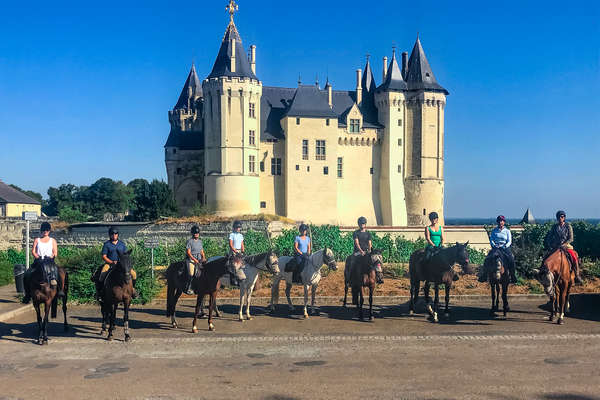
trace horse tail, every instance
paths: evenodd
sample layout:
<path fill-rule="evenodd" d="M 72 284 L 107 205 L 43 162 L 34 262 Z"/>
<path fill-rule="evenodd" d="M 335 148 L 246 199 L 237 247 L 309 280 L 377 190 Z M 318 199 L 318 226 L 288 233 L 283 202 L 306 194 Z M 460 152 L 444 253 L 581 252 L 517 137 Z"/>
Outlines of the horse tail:
<path fill-rule="evenodd" d="M 352 299 L 352 304 L 354 305 L 358 305 L 359 295 L 360 294 L 359 291 L 362 290 L 362 287 L 358 285 L 353 284 L 351 287 Z"/>
<path fill-rule="evenodd" d="M 271 305 L 273 306 L 279 302 L 279 287 L 281 279 L 281 271 L 279 275 L 275 275 L 273 276 L 273 280 L 271 288 Z"/>
<path fill-rule="evenodd" d="M 53 319 L 57 317 L 57 311 L 58 299 L 58 295 L 55 295 L 52 301 L 51 306 L 51 318 L 53 318 Z"/>

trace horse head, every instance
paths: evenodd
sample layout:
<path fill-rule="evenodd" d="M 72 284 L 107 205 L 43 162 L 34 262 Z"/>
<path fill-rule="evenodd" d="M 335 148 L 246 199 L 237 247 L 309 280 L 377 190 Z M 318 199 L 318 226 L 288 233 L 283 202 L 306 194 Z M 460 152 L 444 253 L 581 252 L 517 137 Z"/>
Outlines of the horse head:
<path fill-rule="evenodd" d="M 333 251 L 326 247 L 323 250 L 323 264 L 326 264 L 331 270 L 336 271 L 337 269 L 337 265 L 335 261 L 335 257 Z"/>
<path fill-rule="evenodd" d="M 502 255 L 499 249 L 494 248 L 490 252 L 488 256 L 483 263 L 486 264 L 486 270 L 494 273 L 496 280 L 500 280 L 503 272 L 503 266 Z"/>
<path fill-rule="evenodd" d="M 382 272 L 383 256 L 381 250 L 377 249 L 372 249 L 371 253 L 369 254 L 370 258 L 371 266 L 375 269 L 377 277 L 378 282 L 383 282 L 383 270 Z"/>
<path fill-rule="evenodd" d="M 244 280 L 246 277 L 244 271 L 243 273 L 243 268 L 245 264 L 243 255 L 239 253 L 232 253 L 228 258 L 226 263 L 226 267 L 230 273 L 234 274 L 238 280 Z"/>
<path fill-rule="evenodd" d="M 124 275 L 126 283 L 132 279 L 131 272 L 132 267 L 131 250 L 127 250 L 129 251 L 123 252 L 118 251 L 119 259 L 115 267 L 115 271 L 121 271 Z"/>
<path fill-rule="evenodd" d="M 533 271 L 537 280 L 541 283 L 547 296 L 551 299 L 555 296 L 555 285 L 554 274 L 550 270 L 544 261 L 540 269 L 539 270 L 535 269 Z"/>
<path fill-rule="evenodd" d="M 455 246 L 456 254 L 455 259 L 458 264 L 462 267 L 464 273 L 469 273 L 469 267 L 468 269 L 469 264 L 468 241 L 463 244 L 456 242 Z"/>
<path fill-rule="evenodd" d="M 270 250 L 267 254 L 266 266 L 273 275 L 278 275 L 280 272 L 278 260 L 278 256 L 276 254 L 274 250 Z"/>

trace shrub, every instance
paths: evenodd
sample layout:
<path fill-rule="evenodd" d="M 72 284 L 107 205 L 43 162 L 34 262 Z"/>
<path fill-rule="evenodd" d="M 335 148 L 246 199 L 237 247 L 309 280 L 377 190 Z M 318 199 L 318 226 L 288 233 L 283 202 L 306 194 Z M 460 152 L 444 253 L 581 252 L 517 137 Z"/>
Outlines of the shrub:
<path fill-rule="evenodd" d="M 13 264 L 7 261 L 0 261 L 0 286 L 8 285 L 9 284 L 14 282 Z"/>

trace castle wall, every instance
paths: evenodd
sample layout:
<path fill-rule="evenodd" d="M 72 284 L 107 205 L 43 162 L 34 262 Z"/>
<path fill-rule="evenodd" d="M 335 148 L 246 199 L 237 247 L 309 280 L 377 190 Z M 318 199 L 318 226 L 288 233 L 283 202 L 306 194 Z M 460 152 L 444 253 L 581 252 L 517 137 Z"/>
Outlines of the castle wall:
<path fill-rule="evenodd" d="M 178 208 L 184 214 L 198 202 L 204 203 L 204 151 L 200 150 L 183 150 L 169 147 L 165 149 L 165 161 L 167 169 L 168 181 L 170 187 L 174 194 Z"/>
<path fill-rule="evenodd" d="M 265 213 L 286 216 L 285 201 L 285 175 L 276 176 L 271 174 L 271 158 L 280 158 L 283 160 L 285 156 L 285 141 L 279 141 L 275 143 L 271 142 L 260 142 L 260 149 L 256 167 L 259 172 L 260 186 L 260 192 L 259 199 L 260 203 L 264 203 L 265 207 L 260 209 L 260 213 Z M 263 166 L 263 170 L 261 170 L 261 162 Z"/>

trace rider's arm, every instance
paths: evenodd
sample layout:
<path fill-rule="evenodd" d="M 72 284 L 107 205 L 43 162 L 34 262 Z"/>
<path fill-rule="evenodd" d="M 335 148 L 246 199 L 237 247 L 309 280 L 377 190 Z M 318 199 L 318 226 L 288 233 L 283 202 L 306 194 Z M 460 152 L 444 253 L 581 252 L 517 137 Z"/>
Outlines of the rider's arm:
<path fill-rule="evenodd" d="M 32 250 L 32 255 L 33 255 L 35 259 L 39 258 L 39 254 L 38 256 L 36 249 L 37 249 L 38 238 L 37 237 L 34 241 L 33 246 L 31 252 Z"/>
<path fill-rule="evenodd" d="M 116 264 L 116 261 L 110 260 L 105 253 L 104 255 L 103 253 L 102 257 L 103 261 L 110 265 Z"/>
<path fill-rule="evenodd" d="M 356 246 L 359 250 L 360 251 L 362 252 L 363 251 L 361 247 L 360 248 L 359 240 L 360 239 L 356 238 L 355 237 L 354 242 Z"/>
<path fill-rule="evenodd" d="M 574 238 L 572 225 L 569 222 L 567 226 L 568 228 L 568 236 L 566 240 L 563 245 L 570 245 L 572 242 Z"/>
<path fill-rule="evenodd" d="M 241 252 L 244 253 L 245 253 L 245 248 L 244 241 L 242 238 L 241 247 Z"/>
<path fill-rule="evenodd" d="M 441 238 L 440 247 L 442 247 L 442 246 L 445 242 L 445 237 L 444 230 L 442 226 L 439 227 L 441 228 L 439 228 L 441 232 Z"/>
<path fill-rule="evenodd" d="M 236 249 L 234 247 L 233 243 L 233 239 L 229 239 L 229 245 L 230 249 L 233 253 L 237 253 Z"/>
<path fill-rule="evenodd" d="M 509 248 L 511 246 L 512 242 L 512 235 L 510 230 L 507 230 L 507 241 L 504 246 L 505 248 Z"/>
<path fill-rule="evenodd" d="M 297 240 L 296 242 L 295 240 L 294 245 L 295 253 L 300 255 L 302 254 L 300 250 L 299 249 Z"/>
<path fill-rule="evenodd" d="M 425 234 L 426 242 L 432 246 L 436 247 L 435 246 L 435 244 L 431 241 L 428 227 L 426 227 L 425 230 Z"/>
<path fill-rule="evenodd" d="M 492 248 L 497 248 L 497 244 L 495 243 L 493 239 L 494 231 L 492 231 L 489 237 L 489 241 Z"/>
<path fill-rule="evenodd" d="M 57 256 L 57 243 L 55 239 L 51 239 L 53 244 L 53 247 L 52 252 L 53 258 L 56 258 Z"/>
<path fill-rule="evenodd" d="M 190 247 L 186 249 L 186 254 L 190 260 L 191 260 L 195 263 L 199 263 L 199 261 L 192 255 Z"/>
<path fill-rule="evenodd" d="M 369 240 L 369 252 L 373 251 L 372 250 L 372 240 Z"/>
<path fill-rule="evenodd" d="M 309 240 L 307 248 L 307 254 L 310 255 L 311 253 L 311 241 L 309 237 Z"/>
<path fill-rule="evenodd" d="M 202 258 L 201 262 L 204 263 L 206 262 L 206 257 L 204 251 L 205 250 L 201 250 L 201 254 Z"/>

